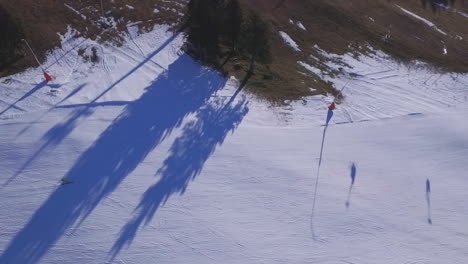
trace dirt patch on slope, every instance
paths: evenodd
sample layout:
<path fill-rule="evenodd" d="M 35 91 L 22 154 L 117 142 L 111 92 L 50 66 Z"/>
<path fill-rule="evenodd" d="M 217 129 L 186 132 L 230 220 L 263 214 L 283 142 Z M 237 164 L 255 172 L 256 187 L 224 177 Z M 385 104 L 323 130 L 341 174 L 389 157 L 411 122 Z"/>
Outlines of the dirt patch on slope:
<path fill-rule="evenodd" d="M 316 46 L 330 53 L 341 55 L 347 53 L 359 54 L 371 52 L 370 47 L 383 51 L 392 56 L 398 61 L 409 64 L 416 60 L 428 63 L 438 70 L 445 71 L 468 72 L 468 18 L 459 13 L 466 12 L 468 1 L 457 1 L 455 6 L 445 10 L 433 10 L 429 7 L 425 8 L 419 0 L 410 1 L 404 0 L 377 0 L 373 1 L 361 0 L 344 1 L 340 0 L 241 0 L 244 8 L 254 10 L 270 23 L 272 30 L 271 43 L 274 60 L 269 69 L 273 78 L 268 80 L 262 79 L 263 72 L 253 81 L 262 84 L 250 88 L 271 99 L 297 99 L 304 95 L 332 93 L 336 96 L 340 87 L 333 87 L 331 83 L 324 82 L 320 77 L 308 71 L 297 62 L 303 61 L 331 75 L 340 74 L 327 68 L 323 63 L 327 59 L 322 57 Z M 280 31 L 286 32 L 298 45 L 301 51 L 294 51 L 279 35 Z M 403 11 L 402 7 L 434 23 L 440 31 Z"/>
<path fill-rule="evenodd" d="M 75 29 L 75 35 L 85 37 L 103 42 L 107 41 L 117 45 L 121 44 L 122 37 L 127 31 L 127 26 L 131 24 L 136 25 L 143 31 L 150 30 L 157 24 L 174 24 L 180 21 L 184 11 L 186 1 L 150 0 L 117 0 L 111 1 L 77 0 L 58 1 L 54 0 L 17 0 L 13 1 L 7 0 L 0 0 L 0 12 L 4 12 L 9 21 L 13 21 L 17 28 L 19 39 L 23 38 L 27 40 L 37 54 L 41 63 L 45 59 L 47 52 L 56 47 L 60 47 L 61 42 L 59 34 L 65 34 L 69 27 Z M 9 47 L 14 46 L 13 50 L 9 50 L 8 60 L 1 60 L 0 65 L 0 76 L 8 75 L 23 70 L 28 67 L 37 66 L 37 64 L 27 48 L 20 40 L 8 41 L 2 38 L 1 42 L 8 42 Z M 11 23 L 0 23 L 0 31 L 5 32 L 6 27 L 11 30 Z"/>
<path fill-rule="evenodd" d="M 306 69 L 297 62 L 302 60 L 329 75 L 341 74 L 330 69 L 324 64 L 329 59 L 322 56 L 317 47 L 327 52 L 341 55 L 347 53 L 359 54 L 371 52 L 368 46 L 383 51 L 405 64 L 417 60 L 422 61 L 434 66 L 437 70 L 461 72 L 468 72 L 468 17 L 463 15 L 468 13 L 468 0 L 457 0 L 454 6 L 447 9 L 424 7 L 421 0 L 349 0 L 240 0 L 243 11 L 252 10 L 271 26 L 269 37 L 273 60 L 271 64 L 256 67 L 256 73 L 249 79 L 248 88 L 251 92 L 269 100 L 280 102 L 287 99 L 292 100 L 315 94 L 332 94 L 339 97 L 338 88 Z M 59 35 L 67 32 L 69 26 L 76 30 L 76 34 L 93 39 L 120 44 L 129 24 L 136 25 L 143 31 L 150 30 L 156 24 L 171 24 L 176 27 L 181 25 L 188 0 L 179 1 L 161 0 L 124 0 L 104 1 L 86 0 L 69 0 L 65 1 L 49 0 L 0 0 L 0 8 L 6 15 L 1 17 L 10 22 L 0 24 L 0 32 L 8 32 L 9 38 L 15 38 L 10 44 L 0 44 L 9 55 L 0 54 L 0 76 L 17 72 L 37 64 L 19 39 L 26 38 L 39 56 L 39 60 L 43 62 L 48 51 L 61 45 Z M 222 70 L 242 80 L 249 67 L 248 63 L 239 59 L 233 58 L 224 65 Z M 278 32 L 286 32 L 298 45 L 300 51 L 296 51 L 287 45 Z M 439 31 L 405 12 L 401 8 L 405 9 L 435 24 Z"/>

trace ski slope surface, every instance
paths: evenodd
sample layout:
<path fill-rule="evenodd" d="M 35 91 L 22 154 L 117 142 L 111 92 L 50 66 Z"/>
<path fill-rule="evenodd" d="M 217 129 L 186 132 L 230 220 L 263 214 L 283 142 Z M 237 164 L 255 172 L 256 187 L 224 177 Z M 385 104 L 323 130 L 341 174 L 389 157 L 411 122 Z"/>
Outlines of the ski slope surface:
<path fill-rule="evenodd" d="M 272 106 L 238 89 L 238 83 L 202 66 L 180 50 L 185 37 L 167 31 L 167 27 L 161 26 L 149 33 L 139 35 L 134 32 L 122 48 L 103 45 L 89 40 L 72 38 L 70 34 L 63 36 L 63 48 L 52 52 L 44 66 L 55 79 L 50 83 L 43 82 L 40 69 L 33 69 L 0 80 L 0 264 L 64 264 L 87 263 L 111 264 L 152 263 L 218 263 L 417 264 L 465 264 L 468 260 L 468 75 L 430 72 L 424 67 L 409 68 L 395 63 L 381 52 L 367 57 L 342 56 L 340 60 L 347 65 L 338 79 L 330 79 L 339 90 L 342 86 L 345 98 L 331 114 L 327 108 L 334 98 L 317 96 L 279 106 Z M 78 53 L 80 47 L 90 53 L 95 47 L 100 59 L 97 63 L 84 63 Z M 297 62 L 310 72 L 322 73 L 303 62 Z M 63 177 L 70 183 L 61 185 Z M 325 126 L 327 114 L 331 121 Z"/>

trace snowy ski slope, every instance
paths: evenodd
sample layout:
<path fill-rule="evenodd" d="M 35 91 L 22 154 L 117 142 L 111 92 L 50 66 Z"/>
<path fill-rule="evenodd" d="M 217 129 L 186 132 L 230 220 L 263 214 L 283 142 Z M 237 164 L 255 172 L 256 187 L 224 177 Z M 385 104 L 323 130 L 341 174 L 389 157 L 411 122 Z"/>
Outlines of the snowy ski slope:
<path fill-rule="evenodd" d="M 408 68 L 394 63 L 382 53 L 357 60 L 348 55 L 341 58 L 347 65 L 341 78 L 332 80 L 338 88 L 346 85 L 344 101 L 335 111 L 326 133 L 320 177 L 315 194 L 316 174 L 327 108 L 333 98 L 316 96 L 281 107 L 274 107 L 237 90 L 237 83 L 201 66 L 179 50 L 184 38 L 166 31 L 167 27 L 159 27 L 152 32 L 142 35 L 132 34 L 127 44 L 118 48 L 64 36 L 63 49 L 52 52 L 45 66 L 56 79 L 50 84 L 42 83 L 41 72 L 36 68 L 0 81 L 0 264 L 149 263 L 239 263 L 400 264 L 404 263 L 463 264 L 468 261 L 468 121 L 468 75 L 432 73 L 422 68 Z M 101 60 L 96 64 L 83 63 L 77 53 L 78 48 L 96 47 Z M 356 164 L 355 183 L 351 184 L 351 164 Z M 59 180 L 65 177 L 73 183 L 61 186 Z M 315 196 L 316 206 L 312 215 L 312 202 Z M 302 64 L 306 70 L 317 70 Z"/>

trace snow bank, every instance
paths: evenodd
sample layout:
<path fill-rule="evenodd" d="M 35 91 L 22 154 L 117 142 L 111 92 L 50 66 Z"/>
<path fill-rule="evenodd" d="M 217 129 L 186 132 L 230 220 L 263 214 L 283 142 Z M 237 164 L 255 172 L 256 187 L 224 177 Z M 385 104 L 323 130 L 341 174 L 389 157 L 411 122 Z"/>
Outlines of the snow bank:
<path fill-rule="evenodd" d="M 280 35 L 287 44 L 296 51 L 302 51 L 299 48 L 299 47 L 295 41 L 286 33 L 282 31 L 279 31 L 279 33 Z"/>
<path fill-rule="evenodd" d="M 404 12 L 409 15 L 415 18 L 433 28 L 440 33 L 444 35 L 447 35 L 447 33 L 441 30 L 433 23 L 411 12 L 405 9 L 398 5 L 395 5 L 398 7 Z"/>
<path fill-rule="evenodd" d="M 64 6 L 65 6 L 76 14 L 80 16 L 84 19 L 86 20 L 87 18 L 85 15 L 75 9 L 69 5 L 65 3 L 64 2 Z"/>
<path fill-rule="evenodd" d="M 306 29 L 304 25 L 299 21 L 297 21 L 296 24 L 299 28 L 305 31 Z"/>
<path fill-rule="evenodd" d="M 461 11 L 455 10 L 455 12 L 463 16 L 468 18 L 468 13 L 466 13 Z"/>

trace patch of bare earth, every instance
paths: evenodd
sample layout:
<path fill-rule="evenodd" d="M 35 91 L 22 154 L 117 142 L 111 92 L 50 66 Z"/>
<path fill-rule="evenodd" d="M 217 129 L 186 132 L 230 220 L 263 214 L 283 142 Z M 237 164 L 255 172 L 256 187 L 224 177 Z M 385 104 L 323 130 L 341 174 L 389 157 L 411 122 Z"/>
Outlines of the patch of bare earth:
<path fill-rule="evenodd" d="M 269 37 L 273 62 L 268 65 L 256 65 L 255 73 L 248 81 L 247 89 L 254 94 L 275 102 L 299 99 L 305 96 L 320 94 L 332 94 L 339 97 L 338 88 L 306 69 L 297 62 L 302 61 L 321 70 L 324 74 L 333 76 L 341 73 L 327 67 L 325 63 L 328 59 L 321 55 L 317 47 L 327 52 L 340 55 L 350 53 L 357 55 L 372 52 L 371 47 L 385 52 L 403 63 L 410 63 L 416 60 L 424 62 L 441 71 L 468 72 L 468 18 L 462 14 L 468 14 L 468 0 L 458 0 L 447 10 L 424 7 L 421 0 L 246 0 L 239 0 L 244 14 L 251 10 L 260 15 L 270 28 Z M 0 62 L 0 76 L 14 73 L 36 64 L 34 60 L 20 39 L 24 38 L 29 40 L 42 62 L 48 50 L 60 46 L 60 39 L 57 33 L 64 34 L 69 26 L 75 29 L 78 35 L 105 42 L 120 44 L 129 24 L 137 24 L 142 31 L 147 31 L 157 24 L 172 24 L 175 28 L 183 23 L 183 18 L 188 0 L 175 1 L 163 0 L 105 0 L 101 1 L 91 0 L 68 0 L 64 1 L 48 0 L 0 0 L 0 11 L 8 14 L 9 23 L 0 24 L 1 32 L 7 32 L 14 43 L 14 51 L 12 57 L 7 61 Z M 242 80 L 249 68 L 248 61 L 233 57 L 224 64 L 221 70 Z M 280 31 L 287 33 L 297 44 L 300 51 L 296 51 L 288 45 L 280 35 Z M 437 29 L 404 11 L 404 9 L 436 24 Z M 16 28 L 20 29 L 16 35 L 12 33 Z"/>
<path fill-rule="evenodd" d="M 141 31 L 150 31 L 154 25 L 161 24 L 175 25 L 181 21 L 187 1 L 153 0 L 68 0 L 64 1 L 50 0 L 0 0 L 0 10 L 8 14 L 10 23 L 18 26 L 18 32 L 10 32 L 8 42 L 13 44 L 15 48 L 8 61 L 0 61 L 0 76 L 11 74 L 32 66 L 38 66 L 27 48 L 21 40 L 23 38 L 29 42 L 38 56 L 40 61 L 43 62 L 48 51 L 61 45 L 59 34 L 65 34 L 69 27 L 74 29 L 75 36 L 81 36 L 103 42 L 109 42 L 116 45 L 120 45 L 127 30 L 127 25 L 137 25 Z M 5 32 L 6 23 L 1 23 L 0 32 Z M 0 39 L 0 44 L 7 41 L 6 37 Z"/>
<path fill-rule="evenodd" d="M 335 75 L 340 73 L 328 68 L 323 64 L 328 59 L 323 57 L 315 46 L 319 47 L 327 52 L 340 55 L 350 53 L 357 55 L 372 52 L 369 47 L 386 52 L 400 62 L 410 64 L 416 60 L 428 63 L 436 70 L 445 71 L 468 72 L 468 19 L 458 12 L 466 12 L 468 1 L 456 1 L 456 5 L 446 10 L 437 9 L 435 13 L 430 7 L 424 8 L 420 0 L 409 1 L 405 0 L 353 0 L 349 1 L 335 0 L 241 0 L 244 11 L 250 9 L 260 14 L 271 26 L 270 38 L 274 63 L 268 66 L 261 67 L 249 82 L 250 90 L 264 97 L 275 100 L 294 99 L 309 95 L 330 93 L 339 97 L 338 90 L 342 87 L 333 87 L 331 83 L 325 82 L 318 76 L 306 70 L 298 61 L 302 61 L 322 70 L 325 74 Z M 240 76 L 239 69 L 245 70 L 247 66 L 243 63 L 234 61 L 225 66 L 228 71 Z M 301 51 L 295 51 L 280 36 L 279 31 L 286 32 L 297 44 Z M 434 23 L 440 31 L 403 11 L 401 7 Z"/>

